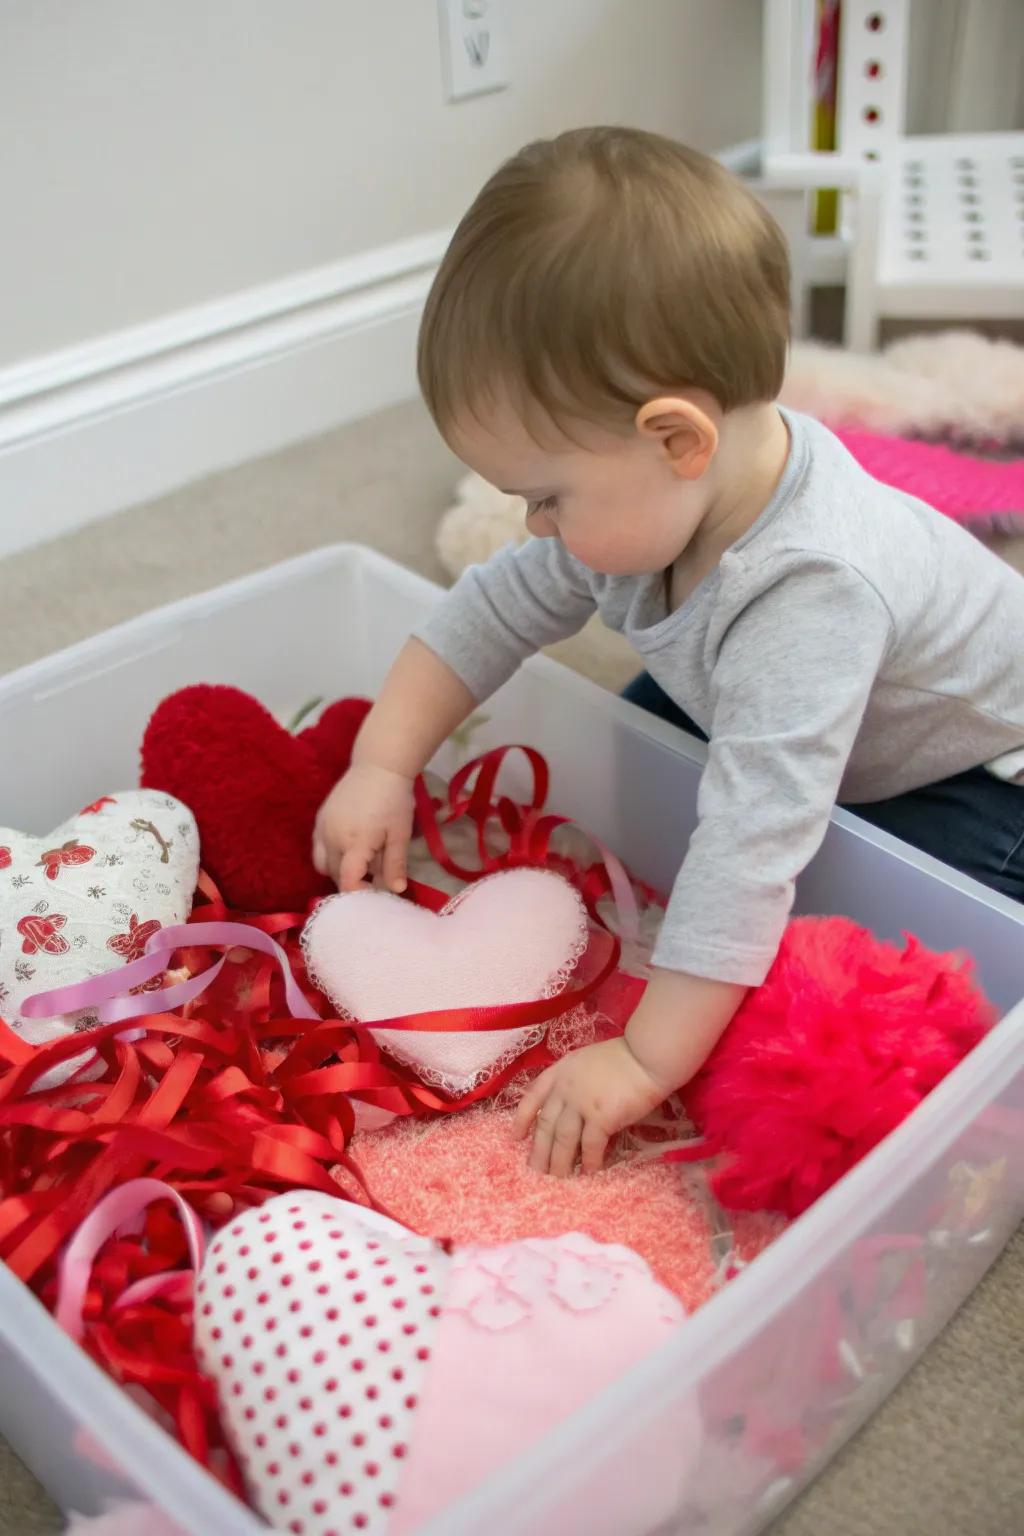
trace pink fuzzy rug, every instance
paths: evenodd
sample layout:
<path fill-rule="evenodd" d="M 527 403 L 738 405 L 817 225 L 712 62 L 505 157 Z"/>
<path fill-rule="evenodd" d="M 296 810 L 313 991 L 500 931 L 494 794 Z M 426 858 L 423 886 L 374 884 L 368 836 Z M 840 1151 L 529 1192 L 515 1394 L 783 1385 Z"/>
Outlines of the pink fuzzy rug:
<path fill-rule="evenodd" d="M 703 1174 L 649 1160 L 624 1159 L 595 1174 L 561 1180 L 530 1171 L 527 1142 L 512 1140 L 512 1111 L 487 1104 L 440 1120 L 397 1120 L 385 1129 L 357 1135 L 350 1150 L 375 1197 L 394 1217 L 422 1233 L 460 1243 L 504 1243 L 525 1237 L 548 1237 L 578 1230 L 599 1241 L 627 1245 L 645 1259 L 657 1277 L 691 1309 L 711 1297 L 731 1265 L 752 1259 L 785 1225 L 781 1218 L 748 1215 L 727 1218 L 707 1194 Z M 338 1175 L 347 1194 L 358 1192 Z"/>
<path fill-rule="evenodd" d="M 954 519 L 978 531 L 989 529 L 1010 533 L 1024 532 L 1024 460 L 994 461 L 973 457 L 943 446 L 865 431 L 833 428 L 848 450 L 866 471 L 881 482 L 913 495 Z"/>

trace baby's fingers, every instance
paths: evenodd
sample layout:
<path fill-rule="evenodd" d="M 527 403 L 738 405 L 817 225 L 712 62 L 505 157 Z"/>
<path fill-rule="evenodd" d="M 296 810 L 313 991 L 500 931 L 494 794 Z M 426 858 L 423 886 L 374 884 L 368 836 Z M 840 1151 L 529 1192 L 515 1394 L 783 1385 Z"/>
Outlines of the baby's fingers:
<path fill-rule="evenodd" d="M 533 1132 L 533 1138 L 528 1167 L 537 1172 L 546 1173 L 551 1170 L 555 1141 L 556 1130 L 562 1115 L 563 1105 L 553 1092 L 548 1095 L 537 1116 Z"/>
<path fill-rule="evenodd" d="M 322 806 L 317 814 L 314 825 L 312 841 L 312 858 L 314 866 L 321 875 L 334 877 L 334 870 L 332 866 L 332 852 L 329 840 L 325 833 L 325 820 Z"/>
<path fill-rule="evenodd" d="M 368 871 L 374 850 L 366 844 L 356 844 L 347 848 L 341 859 L 337 877 L 338 888 L 343 892 L 355 891 L 362 883 Z"/>
<path fill-rule="evenodd" d="M 583 1119 L 579 1112 L 567 1104 L 562 1109 L 554 1128 L 549 1167 L 550 1173 L 557 1177 L 566 1177 L 571 1174 L 575 1166 L 583 1130 Z"/>
<path fill-rule="evenodd" d="M 528 1134 L 537 1115 L 549 1092 L 549 1074 L 546 1070 L 527 1088 L 517 1108 L 513 1123 L 513 1133 L 516 1139 L 522 1139 Z"/>
<path fill-rule="evenodd" d="M 609 1138 L 607 1134 L 596 1121 L 587 1121 L 583 1128 L 581 1143 L 581 1165 L 584 1172 L 599 1172 L 604 1164 Z"/>
<path fill-rule="evenodd" d="M 390 833 L 383 853 L 382 866 L 382 875 L 387 888 L 393 892 L 400 894 L 407 888 L 407 869 L 406 865 L 407 841 L 401 834 Z"/>

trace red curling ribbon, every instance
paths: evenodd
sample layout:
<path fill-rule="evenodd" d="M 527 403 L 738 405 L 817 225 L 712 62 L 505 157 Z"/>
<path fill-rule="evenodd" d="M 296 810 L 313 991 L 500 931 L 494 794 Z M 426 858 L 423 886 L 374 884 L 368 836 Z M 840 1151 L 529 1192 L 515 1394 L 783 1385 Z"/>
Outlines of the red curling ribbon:
<path fill-rule="evenodd" d="M 64 1246 L 105 1195 L 135 1178 L 160 1179 L 215 1227 L 240 1210 L 294 1187 L 311 1187 L 345 1199 L 333 1172 L 344 1167 L 371 1206 L 378 1206 L 348 1148 L 360 1101 L 398 1115 L 445 1115 L 494 1095 L 513 1076 L 542 1069 L 554 1056 L 542 1040 L 468 1093 L 449 1099 L 383 1054 L 366 1025 L 335 1017 L 306 974 L 299 936 L 308 913 L 240 914 L 229 909 L 213 879 L 200 873 L 195 908 L 165 964 L 194 978 L 220 968 L 173 1011 L 149 993 L 141 1001 L 155 1010 L 134 1020 L 130 1037 L 119 1019 L 33 1048 L 0 1020 L 0 1257 L 51 1306 L 56 1300 L 57 1263 Z M 616 973 L 620 944 L 598 918 L 598 904 L 612 894 L 619 900 L 624 934 L 629 926 L 614 860 L 596 843 L 605 861 L 582 869 L 551 850 L 554 836 L 566 819 L 543 812 L 550 780 L 544 759 L 530 748 L 499 748 L 458 771 L 443 801 L 434 803 L 421 780 L 415 793 L 420 830 L 439 865 L 468 884 L 499 870 L 527 866 L 555 869 L 573 882 L 597 926 L 573 986 L 553 998 L 495 1008 L 467 1008 L 370 1022 L 374 1028 L 414 1031 L 516 1028 L 542 1024 L 587 1001 L 625 1016 L 643 985 Z M 141 1230 L 111 1236 L 96 1257 L 82 1304 L 83 1348 L 118 1380 L 143 1387 L 173 1422 L 182 1444 L 229 1487 L 240 1491 L 241 1481 L 216 1419 L 214 1394 L 193 1356 L 183 1233 L 165 1206 L 148 1210 Z M 214 926 L 240 923 L 277 945 L 295 986 L 289 992 L 273 954 L 259 953 L 254 942 L 213 949 L 203 942 Z M 479 866 L 464 868 L 446 852 L 443 830 L 467 816 L 475 824 Z M 513 750 L 524 754 L 532 779 L 523 804 L 497 792 L 499 773 Z M 94 1080 L 68 1079 L 49 1089 L 36 1087 L 47 1073 L 87 1051 Z M 411 881 L 407 898 L 436 913 L 449 904 L 447 894 Z M 303 998 L 309 1017 L 298 1017 L 288 998 Z"/>
<path fill-rule="evenodd" d="M 616 969 L 620 955 L 620 941 L 606 934 L 609 941 L 606 955 L 595 974 L 581 985 L 535 1001 L 480 1007 L 454 1008 L 357 1022 L 358 1029 L 437 1033 L 498 1030 L 529 1027 L 548 1022 L 591 998 Z M 594 947 L 593 942 L 580 964 L 585 964 Z"/>
<path fill-rule="evenodd" d="M 25 1041 L 10 1028 L 6 1021 L 0 1018 L 0 1059 L 16 1064 L 30 1060 L 34 1055 L 36 1047 Z"/>
<path fill-rule="evenodd" d="M 436 804 L 421 777 L 415 782 L 416 823 L 434 860 L 448 873 L 469 883 L 504 869 L 523 866 L 553 868 L 573 881 L 594 921 L 604 927 L 596 906 L 609 893 L 615 898 L 622 937 L 635 941 L 639 932 L 638 910 L 631 882 L 619 859 L 598 840 L 585 833 L 600 853 L 603 862 L 580 874 L 566 858 L 550 853 L 551 836 L 561 827 L 579 827 L 571 819 L 553 814 L 541 815 L 549 788 L 549 773 L 544 758 L 533 749 L 522 745 L 497 748 L 459 770 L 449 786 L 447 807 L 439 818 Z M 510 752 L 523 752 L 533 772 L 533 790 L 525 806 L 505 797 L 494 798 L 497 778 Z M 475 821 L 480 864 L 476 870 L 456 863 L 447 851 L 440 828 L 466 816 Z M 491 820 L 497 820 L 509 842 L 504 854 L 495 854 L 488 849 L 487 828 Z"/>
<path fill-rule="evenodd" d="M 155 1200 L 169 1200 L 174 1204 L 183 1223 L 189 1247 L 192 1270 L 197 1271 L 202 1262 L 204 1246 L 202 1227 L 191 1208 L 173 1188 L 154 1179 L 141 1179 L 123 1185 L 98 1204 L 77 1230 L 61 1261 L 56 1316 L 58 1324 L 78 1340 L 83 1332 L 83 1310 L 89 1279 L 95 1258 L 108 1239 L 135 1219 Z M 130 1299 L 127 1291 L 120 1297 L 120 1305 L 126 1305 Z"/>

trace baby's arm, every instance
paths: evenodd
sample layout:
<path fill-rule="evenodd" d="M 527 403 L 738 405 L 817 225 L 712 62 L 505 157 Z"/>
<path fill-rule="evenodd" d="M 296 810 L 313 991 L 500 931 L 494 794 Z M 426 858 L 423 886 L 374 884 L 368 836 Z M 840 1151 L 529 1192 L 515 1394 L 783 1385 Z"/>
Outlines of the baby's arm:
<path fill-rule="evenodd" d="M 628 1024 L 625 1037 L 630 1050 L 646 1071 L 663 1089 L 658 1103 L 690 1080 L 704 1063 L 732 1018 L 747 989 L 741 985 L 675 971 L 655 969 L 641 1002 Z M 668 1019 L 690 1021 L 685 1029 L 665 1027 Z"/>
<path fill-rule="evenodd" d="M 720 1038 L 743 998 L 745 987 L 666 970 L 656 970 L 623 1036 L 569 1053 L 535 1080 L 521 1100 L 516 1117 L 516 1133 L 523 1138 L 533 1126 L 532 1168 L 560 1176 L 570 1173 L 579 1153 L 584 1172 L 601 1168 L 610 1138 L 618 1131 L 641 1120 L 695 1074 Z"/>
<path fill-rule="evenodd" d="M 351 768 L 319 810 L 314 836 L 314 864 L 343 890 L 355 890 L 377 860 L 384 881 L 392 891 L 402 892 L 406 884 L 406 854 L 413 824 L 413 785 L 416 777 L 444 741 L 473 710 L 475 698 L 456 673 L 419 639 L 409 639 L 391 670 L 354 746 Z"/>
<path fill-rule="evenodd" d="M 698 824 L 676 883 L 653 957 L 657 971 L 623 1038 L 566 1055 L 538 1079 L 523 1101 L 518 1121 L 521 1135 L 536 1121 L 532 1162 L 539 1169 L 567 1173 L 581 1148 L 585 1167 L 599 1167 L 609 1138 L 686 1084 L 706 1060 L 749 987 L 760 984 L 773 961 L 791 908 L 795 879 L 818 849 L 889 640 L 892 623 L 885 605 L 865 580 L 838 561 L 801 559 L 798 570 L 781 569 L 756 600 L 736 616 L 721 640 L 712 681 L 714 697 L 709 753 L 698 796 Z"/>
<path fill-rule="evenodd" d="M 406 853 L 413 822 L 413 783 L 442 744 L 475 707 L 510 678 L 527 655 L 580 629 L 596 606 L 584 571 L 554 539 L 536 539 L 519 549 L 504 549 L 484 566 L 469 569 L 400 654 L 358 736 L 350 770 L 320 808 L 314 836 L 313 863 L 345 890 L 352 890 L 376 867 L 391 890 L 403 891 L 406 881 Z"/>

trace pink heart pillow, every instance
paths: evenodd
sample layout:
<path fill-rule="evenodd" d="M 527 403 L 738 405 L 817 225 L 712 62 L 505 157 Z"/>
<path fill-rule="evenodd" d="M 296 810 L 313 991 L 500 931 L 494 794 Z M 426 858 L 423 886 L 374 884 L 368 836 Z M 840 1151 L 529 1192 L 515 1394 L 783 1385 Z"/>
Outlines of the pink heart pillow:
<path fill-rule="evenodd" d="M 369 1536 L 408 1536 L 524 1450 L 540 1443 L 554 1426 L 667 1341 L 686 1316 L 678 1300 L 655 1281 L 643 1260 L 625 1247 L 600 1244 L 578 1233 L 484 1248 L 445 1249 L 360 1206 L 309 1190 L 275 1197 L 222 1230 L 208 1252 L 197 1284 L 195 1338 L 200 1365 L 217 1386 L 220 1413 L 253 1501 L 272 1526 L 302 1536 L 360 1531 Z M 696 1405 L 683 1393 L 638 1438 L 627 1434 L 572 1496 L 573 1512 L 547 1513 L 544 1530 L 586 1530 L 589 1536 L 640 1536 L 671 1516 L 699 1442 Z"/>
<path fill-rule="evenodd" d="M 365 1022 L 450 1008 L 491 1006 L 556 996 L 565 987 L 587 943 L 587 917 L 580 896 L 562 876 L 544 870 L 518 869 L 492 875 L 465 890 L 437 914 L 388 893 L 366 889 L 325 899 L 309 918 L 302 940 L 308 973 L 341 1014 Z M 378 1043 L 424 1079 L 452 1093 L 466 1092 L 543 1037 L 544 1025 L 506 1030 L 421 1033 L 372 1029 Z"/>

